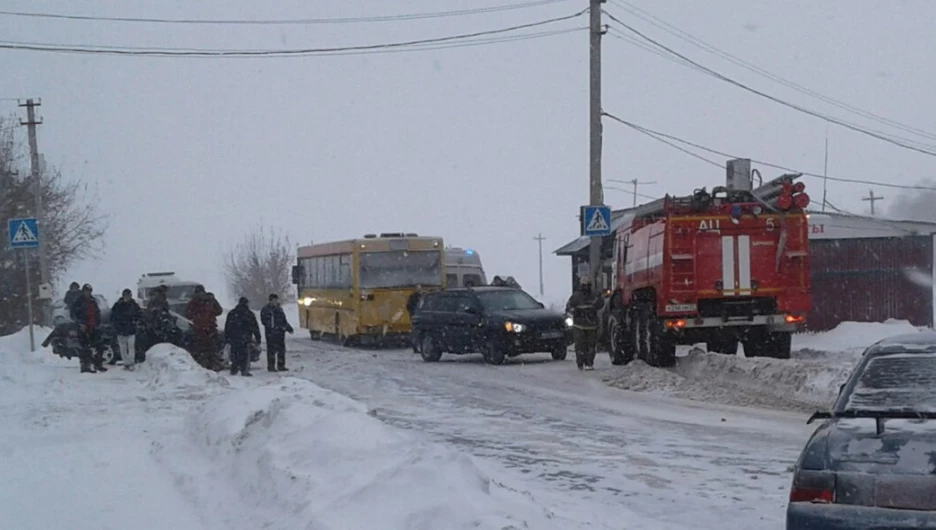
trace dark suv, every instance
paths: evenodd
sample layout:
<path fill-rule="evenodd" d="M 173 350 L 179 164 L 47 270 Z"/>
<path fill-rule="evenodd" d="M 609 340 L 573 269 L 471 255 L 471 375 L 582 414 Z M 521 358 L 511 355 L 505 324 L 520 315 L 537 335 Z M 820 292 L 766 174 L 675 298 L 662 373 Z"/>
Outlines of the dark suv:
<path fill-rule="evenodd" d="M 550 352 L 554 360 L 565 360 L 571 339 L 571 331 L 565 315 L 549 310 L 522 290 L 508 287 L 477 287 L 433 292 L 425 294 L 413 318 L 413 332 L 420 347 L 422 358 L 427 362 L 437 362 L 443 353 L 463 354 L 481 352 L 486 362 L 493 364 L 502 364 L 506 358 L 526 353 Z"/>

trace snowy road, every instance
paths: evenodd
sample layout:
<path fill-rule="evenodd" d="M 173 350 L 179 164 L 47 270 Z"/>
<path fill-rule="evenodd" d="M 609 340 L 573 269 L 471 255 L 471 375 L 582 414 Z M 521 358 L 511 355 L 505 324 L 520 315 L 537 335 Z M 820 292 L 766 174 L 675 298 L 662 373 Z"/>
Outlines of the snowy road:
<path fill-rule="evenodd" d="M 551 362 L 547 356 L 526 357 L 502 367 L 484 365 L 478 356 L 444 357 L 441 363 L 427 364 L 410 351 L 365 351 L 312 342 L 298 333 L 289 343 L 293 374 L 366 403 L 386 423 L 422 432 L 472 454 L 489 467 L 511 470 L 511 486 L 521 488 L 565 518 L 581 522 L 580 528 L 695 528 L 781 528 L 789 483 L 788 469 L 811 431 L 803 415 L 746 408 L 734 408 L 659 397 L 608 388 L 601 380 L 602 371 L 610 367 L 606 357 L 599 358 L 595 373 L 579 373 L 572 362 Z"/>

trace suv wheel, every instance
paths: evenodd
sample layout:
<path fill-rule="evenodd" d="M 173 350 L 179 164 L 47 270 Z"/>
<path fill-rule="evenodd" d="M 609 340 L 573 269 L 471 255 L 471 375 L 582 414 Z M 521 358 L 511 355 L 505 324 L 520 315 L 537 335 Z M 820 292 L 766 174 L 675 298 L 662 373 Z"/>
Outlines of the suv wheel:
<path fill-rule="evenodd" d="M 491 340 L 488 345 L 485 353 L 484 354 L 484 359 L 487 363 L 495 365 L 500 365 L 504 364 L 506 357 L 505 352 L 498 344 L 496 340 Z"/>
<path fill-rule="evenodd" d="M 424 362 L 435 362 L 439 361 L 442 355 L 441 350 L 430 335 L 427 334 L 422 337 L 420 352 Z"/>
<path fill-rule="evenodd" d="M 564 342 L 556 346 L 555 346 L 551 352 L 552 359 L 556 361 L 562 361 L 566 359 L 568 352 L 568 347 Z"/>

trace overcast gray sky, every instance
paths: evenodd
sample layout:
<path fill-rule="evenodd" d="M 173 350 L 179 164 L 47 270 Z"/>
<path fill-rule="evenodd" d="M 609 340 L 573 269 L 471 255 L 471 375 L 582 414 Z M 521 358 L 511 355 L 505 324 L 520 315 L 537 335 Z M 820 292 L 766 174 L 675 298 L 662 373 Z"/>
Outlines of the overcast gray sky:
<path fill-rule="evenodd" d="M 90 281 L 109 298 L 147 271 L 174 270 L 224 293 L 219 261 L 223 249 L 265 224 L 281 227 L 298 242 L 344 239 L 378 231 L 410 231 L 443 236 L 449 244 L 477 248 L 490 274 L 512 274 L 533 292 L 537 283 L 537 232 L 545 235 L 546 300 L 560 300 L 569 294 L 569 262 L 550 252 L 577 235 L 576 209 L 588 199 L 588 34 L 581 31 L 539 39 L 409 53 L 268 59 L 194 59 L 93 56 L 1 50 L 0 98 L 42 97 L 39 143 L 48 161 L 70 176 L 100 185 L 101 209 L 114 216 L 104 257 L 71 270 L 67 280 Z M 649 13 L 755 65 L 815 91 L 905 124 L 936 132 L 936 66 L 930 50 L 936 3 L 926 0 L 882 1 L 657 0 L 638 4 Z M 622 118 L 724 151 L 822 173 L 826 123 L 751 94 L 610 36 L 604 40 L 604 109 Z M 262 49 L 341 46 L 412 40 L 500 28 L 574 13 L 587 7 L 587 0 L 569 0 L 551 5 L 490 14 L 389 22 L 294 26 L 176 25 L 0 17 L 2 41 L 121 46 Z M 419 0 L 319 2 L 222 0 L 145 2 L 56 0 L 38 1 L 4 1 L 2 9 L 102 16 L 189 18 L 319 18 L 391 15 L 503 5 L 507 0 Z M 606 119 L 603 172 L 608 179 L 657 181 L 639 191 L 654 196 L 721 184 L 725 172 Z M 832 125 L 829 175 L 910 184 L 932 175 L 934 159 Z M 607 10 L 657 40 L 718 71 L 785 100 L 871 128 L 926 141 L 831 106 L 695 47 L 609 3 Z M 841 209 L 866 212 L 868 185 L 829 183 L 829 199 Z M 631 195 L 608 189 L 607 203 L 630 206 Z M 545 30 L 587 26 L 584 15 Z M 807 190 L 818 202 L 822 182 L 807 178 Z M 877 187 L 885 206 L 898 196 L 895 190 Z M 3 113 L 18 112 L 14 102 L 2 101 Z M 766 179 L 781 172 L 762 169 Z"/>

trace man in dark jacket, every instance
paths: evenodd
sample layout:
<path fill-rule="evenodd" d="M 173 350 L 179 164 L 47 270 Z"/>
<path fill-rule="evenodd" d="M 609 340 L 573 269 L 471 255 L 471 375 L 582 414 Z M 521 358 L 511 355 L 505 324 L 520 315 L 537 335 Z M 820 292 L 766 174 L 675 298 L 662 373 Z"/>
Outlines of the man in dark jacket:
<path fill-rule="evenodd" d="M 212 293 L 207 293 L 202 285 L 195 288 L 192 300 L 186 305 L 186 318 L 192 321 L 194 334 L 193 357 L 200 365 L 209 370 L 218 371 L 222 369 L 222 361 L 219 350 L 219 337 L 217 319 L 224 311 Z"/>
<path fill-rule="evenodd" d="M 117 337 L 122 363 L 126 371 L 133 371 L 136 363 L 136 336 L 142 315 L 141 309 L 133 297 L 131 289 L 124 289 L 121 298 L 112 306 L 110 319 Z"/>
<path fill-rule="evenodd" d="M 142 326 L 142 346 L 139 354 L 136 358 L 136 362 L 143 362 L 145 358 L 145 351 L 157 344 L 171 341 L 175 325 L 172 317 L 169 312 L 169 306 L 166 295 L 168 288 L 164 285 L 159 285 L 150 292 L 143 318 L 141 322 Z"/>
<path fill-rule="evenodd" d="M 239 370 L 243 376 L 253 376 L 250 372 L 250 348 L 252 338 L 259 345 L 261 338 L 257 317 L 249 307 L 249 300 L 245 297 L 241 297 L 236 307 L 229 312 L 226 318 L 225 329 L 225 341 L 231 345 L 231 374 L 236 376 Z"/>
<path fill-rule="evenodd" d="M 271 294 L 267 305 L 262 308 L 260 315 L 260 320 L 264 328 L 267 346 L 268 371 L 289 371 L 285 364 L 285 334 L 294 332 L 286 317 L 277 294 Z"/>
<path fill-rule="evenodd" d="M 77 299 L 81 297 L 81 293 L 80 286 L 77 282 L 72 282 L 69 287 L 69 289 L 66 293 L 64 297 L 64 303 L 67 308 L 70 308 Z"/>
<path fill-rule="evenodd" d="M 414 291 L 407 300 L 406 307 L 411 323 L 416 310 L 420 304 L 422 297 L 422 289 L 421 285 L 417 285 Z M 411 345 L 414 353 L 419 353 L 418 337 L 411 331 L 410 336 Z"/>
<path fill-rule="evenodd" d="M 98 347 L 99 335 L 99 329 L 101 325 L 101 315 L 99 307 L 94 297 L 91 285 L 85 284 L 82 288 L 80 297 L 76 299 L 70 307 L 71 318 L 78 325 L 81 342 L 81 347 L 79 356 L 82 373 L 106 372 L 108 370 L 103 365 L 103 356 Z"/>
<path fill-rule="evenodd" d="M 596 353 L 599 316 L 599 311 L 604 303 L 603 299 L 593 291 L 591 281 L 588 277 L 583 277 L 580 282 L 580 287 L 572 294 L 566 306 L 566 312 L 571 314 L 573 321 L 573 338 L 575 346 L 577 365 L 579 369 L 592 370 Z"/>

